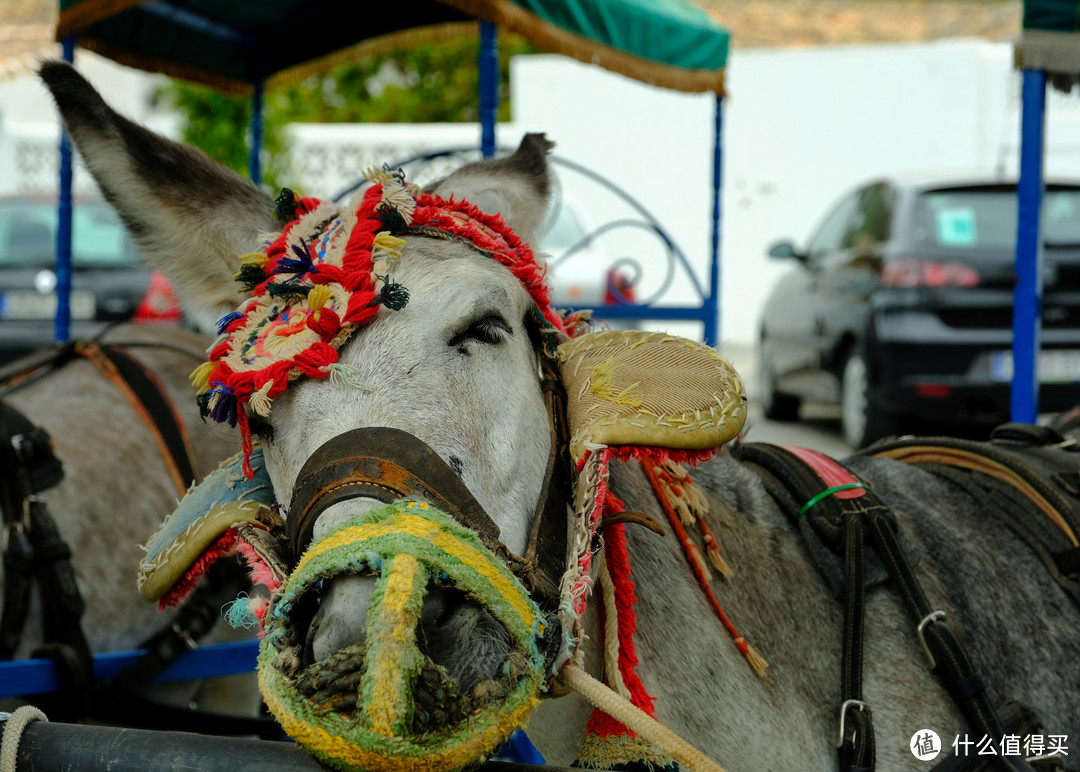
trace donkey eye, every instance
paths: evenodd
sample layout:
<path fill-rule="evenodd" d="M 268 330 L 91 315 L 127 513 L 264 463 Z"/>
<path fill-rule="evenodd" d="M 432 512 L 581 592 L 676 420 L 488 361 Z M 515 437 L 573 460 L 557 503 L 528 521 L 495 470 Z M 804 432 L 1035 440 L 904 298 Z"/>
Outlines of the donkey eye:
<path fill-rule="evenodd" d="M 453 347 L 458 346 L 466 340 L 471 339 L 487 344 L 497 344 L 503 342 L 512 332 L 509 324 L 500 314 L 488 314 L 471 322 L 464 328 L 455 334 L 448 342 L 448 346 Z"/>

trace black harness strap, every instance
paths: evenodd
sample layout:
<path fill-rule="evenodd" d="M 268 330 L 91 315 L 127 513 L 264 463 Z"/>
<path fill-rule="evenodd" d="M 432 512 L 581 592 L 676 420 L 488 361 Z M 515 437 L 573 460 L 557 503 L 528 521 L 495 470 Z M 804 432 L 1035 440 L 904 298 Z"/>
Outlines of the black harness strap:
<path fill-rule="evenodd" d="M 930 660 L 932 670 L 937 673 L 972 728 L 1000 742 L 1005 730 L 987 696 L 984 680 L 945 621 L 944 613 L 932 609 L 917 581 L 900 544 L 894 519 L 870 488 L 865 486 L 857 497 L 841 498 L 838 494 L 845 486 L 829 487 L 820 474 L 796 453 L 771 445 L 754 443 L 740 446 L 740 456 L 761 476 L 766 488 L 793 519 L 805 516 L 825 544 L 843 556 L 845 567 L 844 595 L 844 638 L 840 748 L 840 768 L 846 772 L 874 768 L 873 739 L 869 707 L 861 702 L 862 650 L 862 610 L 865 594 L 863 574 L 867 541 L 884 565 L 916 625 L 916 633 Z"/>
<path fill-rule="evenodd" d="M 202 358 L 191 351 L 164 343 L 102 343 L 95 340 L 78 340 L 44 349 L 0 368 L 0 395 L 25 387 L 63 366 L 77 357 L 87 359 L 121 392 L 151 433 L 159 449 L 162 460 L 178 495 L 183 496 L 191 482 L 200 479 L 194 456 L 183 424 L 170 398 L 156 375 L 128 351 L 133 348 L 141 347 L 172 350 L 192 356 L 196 362 Z"/>
<path fill-rule="evenodd" d="M 759 474 L 766 488 L 788 514 L 797 520 L 807 512 L 813 513 L 809 521 L 826 546 L 842 556 L 844 565 L 842 599 L 843 609 L 842 652 L 838 747 L 839 767 L 843 772 L 873 771 L 875 760 L 875 740 L 870 706 L 863 700 L 862 689 L 864 642 L 865 568 L 865 545 L 864 520 L 867 508 L 880 507 L 875 499 L 869 499 L 861 492 L 857 498 L 840 499 L 827 494 L 809 507 L 805 506 L 829 488 L 819 474 L 789 450 L 776 446 L 750 443 L 739 446 L 740 458 Z M 848 485 L 858 484 L 853 477 Z"/>
<path fill-rule="evenodd" d="M 880 441 L 861 451 L 861 455 L 880 456 L 918 465 L 952 482 L 978 499 L 985 512 L 1000 519 L 1029 545 L 1046 566 L 1052 577 L 1080 605 L 1080 444 L 1067 440 L 1052 428 L 1019 424 L 1004 424 L 995 430 L 989 443 L 946 437 L 906 437 Z"/>
<path fill-rule="evenodd" d="M 44 504 L 36 495 L 59 482 L 63 476 L 62 466 L 53 453 L 49 435 L 8 404 L 0 402 L 0 505 L 3 511 L 5 588 L 3 612 L 0 618 L 0 658 L 11 659 L 19 645 L 28 614 L 33 582 L 37 581 L 41 601 L 44 644 L 34 655 L 51 658 L 56 664 L 69 702 L 77 698 L 92 680 L 92 663 L 89 647 L 82 630 L 81 620 L 85 607 L 70 564 L 71 552 Z"/>
<path fill-rule="evenodd" d="M 19 645 L 28 615 L 33 582 L 36 578 L 41 599 L 44 645 L 33 654 L 53 660 L 65 689 L 58 695 L 37 695 L 34 701 L 48 708 L 48 714 L 73 720 L 89 717 L 144 727 L 280 738 L 280 730 L 272 720 L 223 715 L 162 704 L 136 694 L 134 689 L 148 683 L 210 630 L 225 602 L 235 598 L 238 586 L 247 586 L 246 573 L 238 564 L 219 560 L 211 570 L 215 575 L 197 587 L 164 628 L 138 646 L 147 652 L 142 659 L 105 682 L 93 684 L 93 659 L 80 622 L 86 608 L 70 564 L 71 553 L 42 500 L 35 495 L 57 484 L 64 477 L 61 463 L 53 454 L 49 435 L 12 407 L 0 401 L 0 506 L 3 516 L 4 605 L 0 619 L 0 659 L 11 659 Z M 175 487 L 182 496 L 197 473 L 184 429 L 158 379 L 134 358 L 119 347 L 85 341 L 60 345 L 0 370 L 0 391 L 9 392 L 55 370 L 78 355 L 91 360 L 123 393 L 154 434 Z"/>

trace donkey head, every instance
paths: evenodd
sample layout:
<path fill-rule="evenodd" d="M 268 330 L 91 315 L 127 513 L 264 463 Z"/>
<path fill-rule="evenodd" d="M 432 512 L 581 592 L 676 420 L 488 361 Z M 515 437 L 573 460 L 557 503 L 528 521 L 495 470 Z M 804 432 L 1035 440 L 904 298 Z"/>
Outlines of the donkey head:
<path fill-rule="evenodd" d="M 343 219 L 357 232 L 376 216 L 394 234 L 384 252 L 371 243 L 364 254 L 373 262 L 365 288 L 376 295 L 358 312 L 349 297 L 322 291 L 323 309 L 341 323 L 356 310 L 360 321 L 333 339 L 329 359 L 280 370 L 274 387 L 247 382 L 233 417 L 260 441 L 277 500 L 287 507 L 306 463 L 326 442 L 357 429 L 385 427 L 384 435 L 411 438 L 407 444 L 426 447 L 465 484 L 473 508 L 489 515 L 508 554 L 524 553 L 552 449 L 551 426 L 541 386 L 540 341 L 554 329 L 537 307 L 546 305 L 546 292 L 539 284 L 529 292 L 513 271 L 463 236 L 462 217 L 504 245 L 514 232 L 525 244 L 534 240 L 547 212 L 550 183 L 546 156 L 552 145 L 541 135 L 527 135 L 513 156 L 470 164 L 433 185 L 420 200 L 391 174 L 380 174 L 383 195 L 341 206 L 285 197 L 287 225 L 274 219 L 275 202 L 250 183 L 194 150 L 158 136 L 114 112 L 71 66 L 49 62 L 40 71 L 87 166 L 150 262 L 172 280 L 187 307 L 201 318 L 221 318 L 226 339 L 250 320 L 259 277 L 238 293 L 237 277 L 252 254 L 264 265 L 275 243 L 283 253 L 281 260 L 311 261 L 322 243 L 351 240 Z M 433 586 L 424 598 L 417 636 L 426 653 L 467 693 L 505 669 L 510 646 L 506 631 L 485 609 L 454 589 Z M 343 649 L 363 644 L 373 577 L 353 574 L 323 582 L 302 658 L 310 662 L 328 661 Z M 385 502 L 363 493 L 331 502 L 304 530 L 315 539 Z M 456 225 L 407 228 L 400 223 L 424 199 L 442 215 L 463 199 L 477 207 L 472 216 L 449 213 Z M 278 282 L 278 294 L 317 275 L 318 265 L 295 267 L 292 284 Z M 258 342 L 273 359 L 292 344 L 268 334 Z M 473 222 L 498 213 L 509 228 Z M 210 409 L 223 407 L 209 373 Z M 527 247 L 510 248 L 516 259 L 532 258 Z M 313 308 L 316 280 L 303 288 Z M 287 319 L 274 317 L 280 333 Z M 399 292 L 390 303 L 387 290 Z"/>

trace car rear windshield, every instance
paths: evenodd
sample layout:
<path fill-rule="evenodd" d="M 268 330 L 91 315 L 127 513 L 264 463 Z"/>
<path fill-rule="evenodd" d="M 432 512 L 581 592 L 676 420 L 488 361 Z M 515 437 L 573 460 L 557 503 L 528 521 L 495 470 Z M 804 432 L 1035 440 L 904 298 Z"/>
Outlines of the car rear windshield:
<path fill-rule="evenodd" d="M 55 261 L 58 214 L 56 204 L 47 202 L 0 202 L 0 268 L 40 267 L 53 265 Z M 73 208 L 73 265 L 78 268 L 118 268 L 138 264 L 138 255 L 114 212 L 104 203 L 77 203 Z"/>
<path fill-rule="evenodd" d="M 1014 251 L 1017 233 L 1017 195 L 1015 189 L 998 188 L 994 189 L 961 189 L 930 191 L 918 196 L 915 241 L 925 248 L 965 251 L 974 249 Z M 1051 247 L 1080 247 L 1080 189 L 1052 189 L 1045 192 L 1042 205 L 1044 243 Z"/>

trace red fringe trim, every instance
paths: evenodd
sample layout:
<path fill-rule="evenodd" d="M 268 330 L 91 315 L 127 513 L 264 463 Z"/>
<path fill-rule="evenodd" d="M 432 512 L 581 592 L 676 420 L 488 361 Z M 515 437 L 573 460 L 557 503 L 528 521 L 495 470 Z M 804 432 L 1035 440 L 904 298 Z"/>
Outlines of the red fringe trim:
<path fill-rule="evenodd" d="M 605 560 L 612 580 L 618 619 L 619 660 L 618 667 L 633 704 L 655 718 L 654 698 L 647 692 L 636 671 L 639 662 L 634 641 L 636 630 L 636 619 L 635 606 L 637 601 L 626 542 L 624 524 L 612 524 L 604 527 Z M 598 709 L 594 709 L 587 723 L 586 733 L 605 737 L 636 734 L 615 719 Z M 604 606 L 600 603 L 601 626 L 604 619 Z"/>
<path fill-rule="evenodd" d="M 197 584 L 201 576 L 219 559 L 235 553 L 239 538 L 236 529 L 230 528 L 208 547 L 159 601 L 159 610 L 164 610 L 169 607 L 178 605 L 184 601 Z"/>

